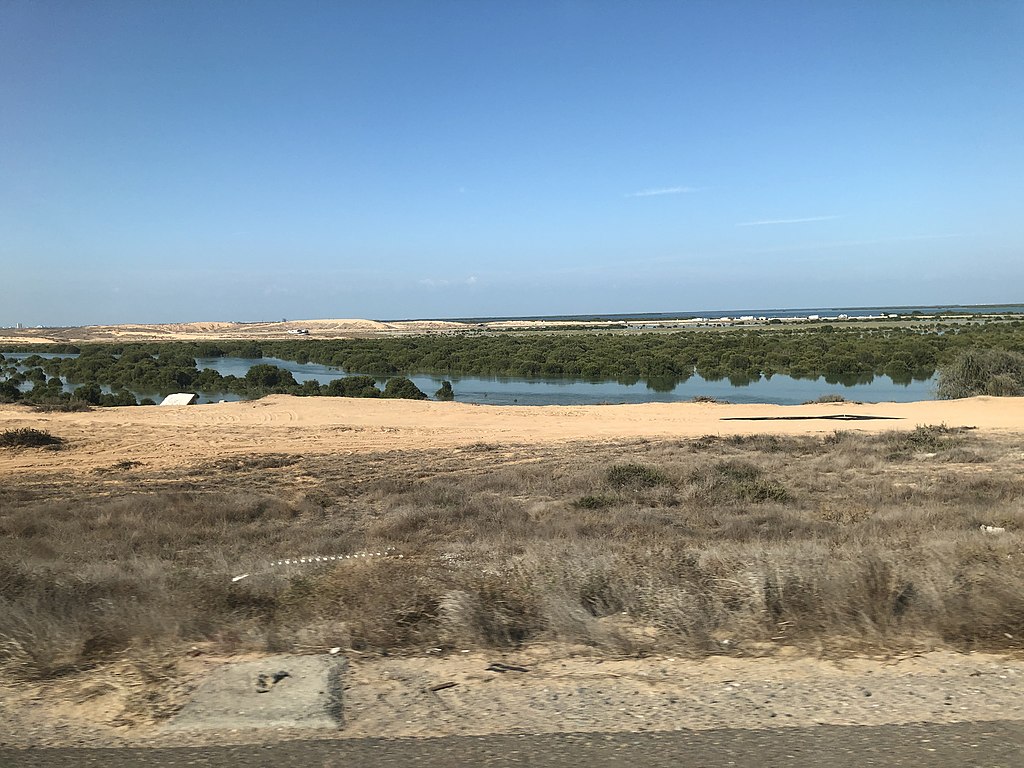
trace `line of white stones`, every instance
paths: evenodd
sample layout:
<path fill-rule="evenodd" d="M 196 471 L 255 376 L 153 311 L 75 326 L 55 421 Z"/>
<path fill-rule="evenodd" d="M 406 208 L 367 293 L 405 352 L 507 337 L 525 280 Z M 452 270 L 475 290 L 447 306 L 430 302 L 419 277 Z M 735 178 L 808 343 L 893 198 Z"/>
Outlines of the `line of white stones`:
<path fill-rule="evenodd" d="M 394 557 L 402 560 L 403 554 L 392 554 L 395 548 L 389 547 L 381 551 L 375 552 L 361 552 L 344 555 L 311 556 L 287 558 L 270 562 L 267 567 L 276 567 L 297 565 L 320 564 L 349 560 L 363 559 L 371 557 Z M 245 573 L 232 578 L 232 582 L 237 582 L 249 577 L 251 573 Z"/>

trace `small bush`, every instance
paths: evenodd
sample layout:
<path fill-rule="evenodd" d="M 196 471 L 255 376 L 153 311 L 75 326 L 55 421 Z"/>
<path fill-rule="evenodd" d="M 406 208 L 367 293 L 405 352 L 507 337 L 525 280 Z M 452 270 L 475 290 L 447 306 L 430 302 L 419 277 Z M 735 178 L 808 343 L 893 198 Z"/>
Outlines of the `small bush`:
<path fill-rule="evenodd" d="M 723 442 L 727 445 L 749 451 L 767 453 L 780 453 L 784 452 L 798 454 L 807 451 L 808 442 L 799 438 L 765 434 L 755 434 L 753 435 L 731 435 L 724 438 Z M 709 438 L 701 438 L 706 441 Z"/>
<path fill-rule="evenodd" d="M 47 432 L 30 428 L 21 428 L 23 429 L 7 430 L 0 434 L 0 447 L 45 447 L 56 448 L 62 446 L 64 442 L 62 438 L 53 435 Z"/>
<path fill-rule="evenodd" d="M 280 468 L 294 465 L 298 462 L 298 458 L 294 456 L 285 454 L 268 454 L 264 455 L 253 455 L 221 460 L 218 465 L 226 471 L 243 471 Z"/>
<path fill-rule="evenodd" d="M 435 398 L 440 401 L 454 401 L 454 392 L 450 381 L 444 380 L 435 394 Z"/>
<path fill-rule="evenodd" d="M 804 402 L 804 405 L 833 403 L 842 403 L 849 402 L 843 395 L 836 393 L 830 393 L 822 395 L 816 399 Z"/>
<path fill-rule="evenodd" d="M 133 460 L 122 460 L 113 465 L 112 469 L 118 471 L 126 471 L 143 465 L 141 462 Z"/>
<path fill-rule="evenodd" d="M 658 470 L 644 465 L 633 463 L 613 465 L 607 472 L 606 479 L 609 485 L 616 488 L 628 488 L 633 489 L 650 488 L 669 483 L 667 477 Z"/>
<path fill-rule="evenodd" d="M 437 614 L 446 642 L 472 643 L 487 647 L 516 647 L 539 637 L 546 628 L 541 603 L 541 593 L 528 572 L 510 568 L 501 573 L 483 573 L 467 578 L 462 589 L 451 590 L 440 599 Z"/>
<path fill-rule="evenodd" d="M 889 451 L 887 457 L 891 460 L 897 460 L 904 459 L 919 453 L 940 453 L 962 445 L 964 439 L 961 435 L 960 430 L 947 427 L 943 425 L 919 425 L 911 432 L 892 432 L 887 434 L 885 438 Z"/>
<path fill-rule="evenodd" d="M 614 500 L 609 497 L 601 495 L 588 495 L 580 498 L 573 502 L 573 506 L 578 509 L 588 509 L 592 510 L 606 508 L 615 504 Z"/>
<path fill-rule="evenodd" d="M 22 400 L 22 393 L 14 382 L 10 381 L 0 381 L 0 403 L 13 403 Z"/>
<path fill-rule="evenodd" d="M 707 502 L 745 501 L 756 502 L 784 502 L 790 500 L 790 493 L 782 483 L 763 476 L 765 472 L 759 467 L 746 461 L 732 460 L 718 463 L 709 468 L 703 468 L 693 472 L 689 478 L 696 497 Z"/>

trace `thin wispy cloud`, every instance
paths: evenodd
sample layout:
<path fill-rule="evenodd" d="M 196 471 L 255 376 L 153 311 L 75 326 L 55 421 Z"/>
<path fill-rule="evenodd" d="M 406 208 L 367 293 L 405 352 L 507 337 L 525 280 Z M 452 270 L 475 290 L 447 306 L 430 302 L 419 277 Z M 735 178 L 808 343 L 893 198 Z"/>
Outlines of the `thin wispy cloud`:
<path fill-rule="evenodd" d="M 681 186 L 673 186 L 675 187 L 654 188 L 642 190 L 626 194 L 625 197 L 630 198 L 635 198 L 682 194 L 691 193 L 697 191 L 697 187 Z"/>
<path fill-rule="evenodd" d="M 477 284 L 478 280 L 477 276 L 472 275 L 464 279 L 455 280 L 442 278 L 423 278 L 417 281 L 420 285 L 431 288 L 438 288 L 442 287 L 464 285 L 471 286 Z"/>
<path fill-rule="evenodd" d="M 808 251 L 819 251 L 825 249 L 833 249 L 897 243 L 921 241 L 940 240 L 962 238 L 968 236 L 963 234 L 950 233 L 944 234 L 898 236 L 883 238 L 809 243 L 742 251 L 751 254 L 763 254 Z"/>
<path fill-rule="evenodd" d="M 747 227 L 752 226 L 775 225 L 782 225 L 824 221 L 837 219 L 842 217 L 835 215 L 825 215 L 823 216 L 818 216 L 783 219 L 773 219 L 759 220 L 737 223 L 737 226 Z"/>

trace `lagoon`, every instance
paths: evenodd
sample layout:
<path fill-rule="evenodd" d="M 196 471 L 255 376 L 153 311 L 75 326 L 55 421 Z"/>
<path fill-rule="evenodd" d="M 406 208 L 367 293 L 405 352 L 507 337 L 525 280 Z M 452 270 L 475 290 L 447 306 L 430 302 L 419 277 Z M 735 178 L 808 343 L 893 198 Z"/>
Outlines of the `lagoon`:
<path fill-rule="evenodd" d="M 422 391 L 432 396 L 445 379 L 451 381 L 457 402 L 497 405 L 570 405 L 688 401 L 699 396 L 740 403 L 800 404 L 826 395 L 837 394 L 847 399 L 869 402 L 935 400 L 935 377 L 903 384 L 894 382 L 887 376 L 876 376 L 869 382 L 848 386 L 819 379 L 798 379 L 779 374 L 737 386 L 727 379 L 709 382 L 696 374 L 667 391 L 658 391 L 642 381 L 631 383 L 558 379 L 537 379 L 494 377 L 467 377 L 416 374 L 408 376 Z M 222 375 L 244 376 L 251 366 L 259 364 L 277 365 L 290 371 L 299 384 L 312 379 L 322 384 L 348 374 L 333 367 L 312 363 L 301 363 L 273 358 L 225 358 L 197 358 L 197 367 L 214 369 Z M 381 384 L 388 377 L 371 374 Z"/>
<path fill-rule="evenodd" d="M 683 382 L 654 387 L 643 381 L 630 382 L 494 377 L 461 377 L 449 375 L 414 374 L 407 376 L 425 393 L 432 397 L 445 379 L 451 381 L 457 402 L 491 405 L 577 405 L 656 402 L 684 402 L 700 396 L 736 403 L 800 404 L 828 395 L 840 395 L 846 399 L 866 402 L 935 400 L 935 377 L 898 384 L 887 376 L 876 376 L 865 382 L 849 385 L 827 382 L 824 378 L 799 379 L 779 374 L 747 382 L 732 382 L 728 379 L 710 381 L 695 374 Z M 196 359 L 197 369 L 210 368 L 224 375 L 245 376 L 251 366 L 262 364 L 276 365 L 289 371 L 300 384 L 312 380 L 322 384 L 349 375 L 339 369 L 315 363 L 301 363 L 269 357 L 263 358 L 212 357 Z M 235 394 L 201 393 L 200 402 L 243 399 Z M 5 353 L 5 358 L 16 365 L 33 353 Z M 147 397 L 160 401 L 157 393 L 135 392 L 137 398 Z M 370 373 L 381 385 L 388 377 Z M 72 391 L 77 384 L 65 382 L 65 390 Z M 44 357 L 74 357 L 70 353 Z"/>

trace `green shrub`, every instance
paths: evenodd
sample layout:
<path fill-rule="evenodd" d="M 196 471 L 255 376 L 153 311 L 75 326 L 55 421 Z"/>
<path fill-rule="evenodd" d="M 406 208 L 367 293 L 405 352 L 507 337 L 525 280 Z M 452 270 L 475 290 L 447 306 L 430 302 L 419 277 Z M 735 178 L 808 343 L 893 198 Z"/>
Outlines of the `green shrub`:
<path fill-rule="evenodd" d="M 1003 349 L 969 349 L 962 352 L 947 364 L 939 368 L 937 395 L 938 399 L 956 399 L 981 395 L 998 396 L 1024 396 L 1024 354 Z"/>
<path fill-rule="evenodd" d="M 405 399 L 424 400 L 428 399 L 426 394 L 421 391 L 411 380 L 403 377 L 393 377 L 387 381 L 384 392 L 383 397 L 388 398 Z"/>
<path fill-rule="evenodd" d="M 298 386 L 291 372 L 283 368 L 267 364 L 259 364 L 250 367 L 245 376 L 246 382 L 252 386 L 265 389 L 276 389 L 294 387 Z"/>
<path fill-rule="evenodd" d="M 14 382 L 10 381 L 0 381 L 0 402 L 18 402 L 22 397 L 22 393 Z"/>
<path fill-rule="evenodd" d="M 349 376 L 333 380 L 321 388 L 322 393 L 327 396 L 346 397 L 381 397 L 381 391 L 377 389 L 375 380 L 369 376 Z"/>

